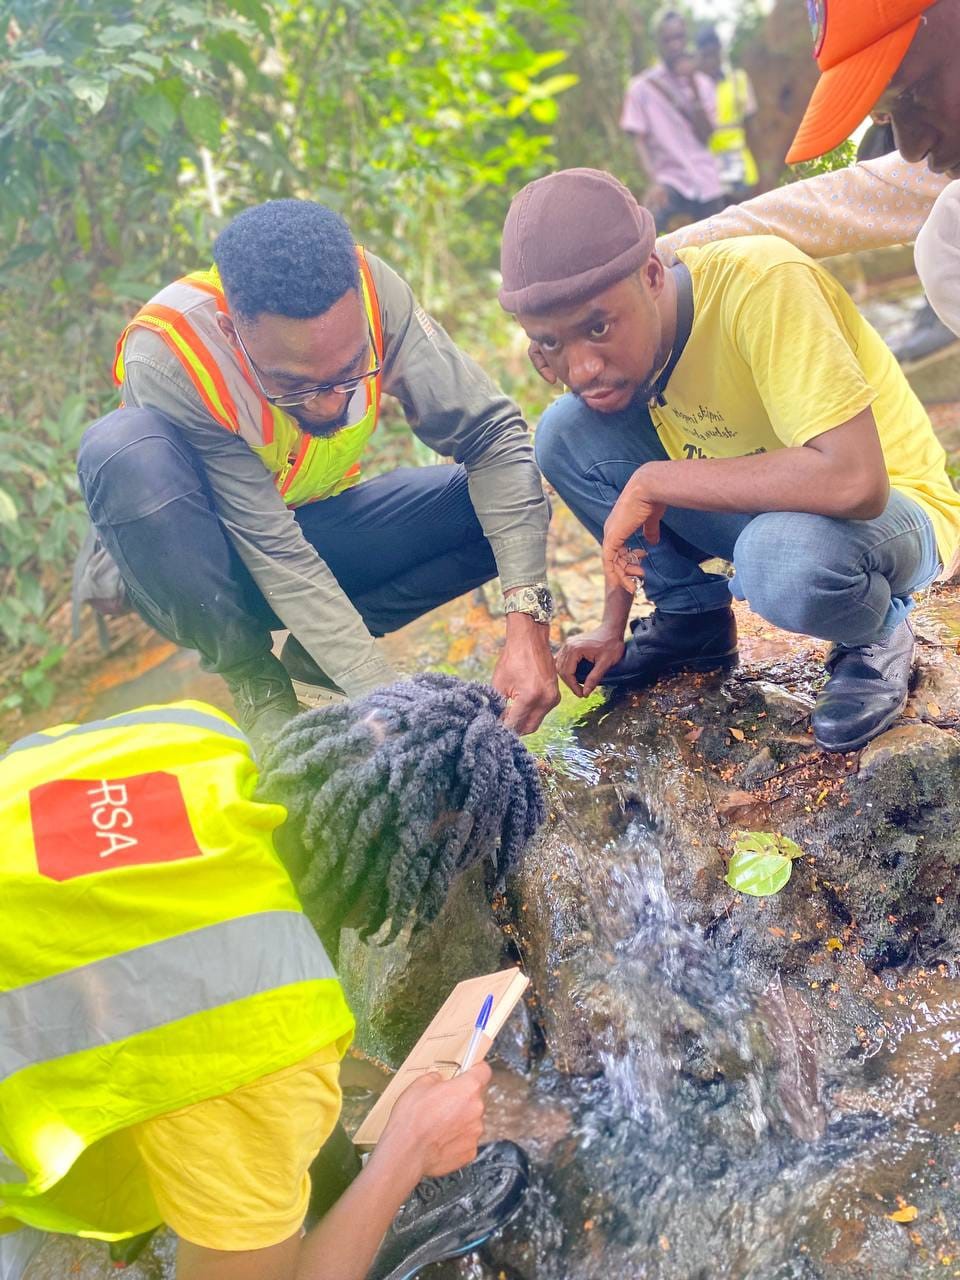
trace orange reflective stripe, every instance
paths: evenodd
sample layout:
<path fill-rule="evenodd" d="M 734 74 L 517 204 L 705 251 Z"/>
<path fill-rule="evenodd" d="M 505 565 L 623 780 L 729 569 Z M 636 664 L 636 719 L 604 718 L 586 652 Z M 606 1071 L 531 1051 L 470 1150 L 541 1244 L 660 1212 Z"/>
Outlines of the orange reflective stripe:
<path fill-rule="evenodd" d="M 309 436 L 303 433 L 299 450 L 295 459 L 286 472 L 278 491 L 285 497 L 305 459 L 312 440 Z"/>
<path fill-rule="evenodd" d="M 263 397 L 249 369 L 248 363 L 241 350 L 234 350 L 233 354 L 239 365 L 247 383 L 255 394 L 261 407 L 261 423 L 264 446 L 272 444 L 274 437 L 275 427 L 273 408 Z M 214 265 L 208 270 L 195 272 L 183 277 L 178 283 L 189 285 L 215 299 L 221 311 L 229 316 L 229 310 L 223 290 L 219 283 L 219 272 Z"/>
<path fill-rule="evenodd" d="M 181 337 L 173 331 L 169 322 L 151 314 L 144 308 L 124 330 L 118 342 L 113 374 L 115 383 L 121 386 L 125 375 L 122 354 L 124 344 L 131 329 L 138 327 L 147 328 L 156 333 L 172 350 L 191 376 L 191 381 L 211 416 L 229 431 L 235 429 L 227 417 L 225 409 L 211 398 L 202 373 L 195 368 L 195 357 Z"/>
<path fill-rule="evenodd" d="M 234 432 L 239 431 L 239 418 L 237 409 L 218 364 L 182 313 L 176 309 L 154 302 L 140 312 L 131 324 L 146 324 L 156 329 L 177 352 L 192 374 L 195 387 L 212 415 L 221 425 Z"/>
<path fill-rule="evenodd" d="M 368 315 L 371 319 L 375 346 L 375 351 L 378 361 L 382 367 L 384 352 L 383 331 L 378 299 L 372 275 L 363 248 L 357 245 L 357 253 L 360 271 L 365 290 L 365 299 Z M 367 405 L 373 401 L 375 413 L 379 415 L 382 376 L 381 372 L 373 381 L 372 395 L 368 387 Z M 346 475 L 353 474 L 351 469 Z"/>
<path fill-rule="evenodd" d="M 357 245 L 357 251 L 360 270 L 369 300 L 369 312 L 372 316 L 372 320 L 376 351 L 378 359 L 382 364 L 383 356 L 383 338 L 382 325 L 377 295 L 371 272 L 362 248 Z"/>

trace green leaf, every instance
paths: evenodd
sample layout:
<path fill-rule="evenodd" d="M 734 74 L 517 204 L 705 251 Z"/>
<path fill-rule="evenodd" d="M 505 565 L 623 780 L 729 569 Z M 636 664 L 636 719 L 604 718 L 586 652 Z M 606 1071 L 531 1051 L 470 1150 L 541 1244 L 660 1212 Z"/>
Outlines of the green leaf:
<path fill-rule="evenodd" d="M 106 102 L 109 89 L 108 83 L 103 77 L 78 75 L 72 77 L 66 82 L 66 86 L 73 95 L 87 105 L 93 114 L 97 114 L 102 109 Z"/>
<path fill-rule="evenodd" d="M 757 832 L 742 832 L 734 838 L 734 850 L 725 879 L 727 884 L 740 892 L 753 896 L 767 896 L 779 892 L 789 881 L 792 871 L 792 860 L 803 855 L 803 850 L 793 841 L 779 833 Z"/>
<path fill-rule="evenodd" d="M 539 123 L 548 124 L 552 123 L 557 119 L 558 111 L 557 103 L 552 99 L 548 99 L 543 101 L 535 101 L 530 104 L 530 113 L 533 119 Z"/>
<path fill-rule="evenodd" d="M 116 70 L 138 78 L 150 84 L 154 82 L 155 78 L 153 74 L 142 66 L 132 62 L 127 61 L 116 63 L 115 66 Z"/>
<path fill-rule="evenodd" d="M 60 56 L 48 54 L 41 49 L 33 49 L 18 55 L 13 59 L 13 64 L 16 69 L 43 69 L 59 67 L 63 65 L 63 60 Z"/>
<path fill-rule="evenodd" d="M 208 95 L 186 96 L 181 105 L 181 117 L 193 141 L 212 150 L 219 148 L 222 117 L 220 105 L 214 98 Z"/>
<path fill-rule="evenodd" d="M 138 97 L 134 104 L 134 111 L 148 126 L 160 134 L 166 134 L 173 128 L 177 119 L 177 109 L 162 90 L 156 90 Z"/>
<path fill-rule="evenodd" d="M 7 525 L 13 525 L 17 523 L 19 517 L 19 513 L 16 505 L 12 497 L 4 490 L 0 489 L 0 524 Z"/>
<path fill-rule="evenodd" d="M 250 77 L 256 75 L 257 69 L 247 44 L 233 32 L 223 32 L 205 41 L 205 49 L 215 58 L 231 66 L 239 67 Z"/>
<path fill-rule="evenodd" d="M 540 95 L 554 96 L 564 92 L 578 84 L 580 79 L 578 75 L 570 73 L 566 73 L 553 76 L 539 83 L 536 87 L 536 92 Z"/>
<path fill-rule="evenodd" d="M 129 24 L 107 26 L 100 31 L 97 38 L 100 45 L 109 48 L 116 48 L 139 43 L 148 33 L 147 28 L 137 23 L 127 23 Z"/>
<path fill-rule="evenodd" d="M 160 71 L 163 67 L 163 59 L 157 55 L 141 50 L 132 51 L 129 56 L 132 61 L 137 62 L 153 70 Z"/>
<path fill-rule="evenodd" d="M 265 36 L 269 36 L 271 32 L 270 14 L 260 0 L 230 0 L 230 6 L 233 10 L 254 23 Z"/>

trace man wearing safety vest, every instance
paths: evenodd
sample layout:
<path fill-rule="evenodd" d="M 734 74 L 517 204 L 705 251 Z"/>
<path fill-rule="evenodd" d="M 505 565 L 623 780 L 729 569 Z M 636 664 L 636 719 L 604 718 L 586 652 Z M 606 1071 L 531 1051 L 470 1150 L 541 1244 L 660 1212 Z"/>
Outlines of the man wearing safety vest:
<path fill-rule="evenodd" d="M 505 875 L 544 816 L 536 763 L 501 719 L 506 701 L 492 688 L 431 674 L 378 690 L 362 700 L 304 713 L 274 737 L 259 777 L 249 742 L 227 715 L 196 701 L 146 708 L 84 725 L 63 725 L 18 741 L 0 763 L 0 886 L 5 920 L 0 935 L 0 1277 L 17 1280 L 48 1232 L 120 1241 L 167 1223 L 179 1235 L 177 1280 L 398 1280 L 437 1260 L 474 1248 L 518 1208 L 527 1181 L 524 1154 L 510 1142 L 494 1143 L 477 1153 L 490 1068 L 481 1063 L 451 1081 L 427 1076 L 404 1093 L 367 1165 L 350 1182 L 327 1155 L 340 1108 L 339 1064 L 352 1036 L 354 1020 L 318 935 L 348 923 L 366 936 L 390 920 L 390 937 L 409 919 L 426 922 L 441 906 L 454 874 L 483 856 Z M 336 1170 L 341 1185 L 314 1187 L 327 1212 L 304 1236 L 312 1163 L 319 1183 Z"/>
<path fill-rule="evenodd" d="M 758 183 L 758 169 L 747 138 L 757 111 L 756 98 L 747 72 L 742 67 L 733 67 L 725 62 L 720 39 L 714 27 L 705 27 L 698 32 L 696 40 L 699 69 L 714 82 L 716 89 L 716 127 L 710 137 L 709 145 L 716 158 L 726 199 L 739 203 L 752 194 Z"/>
<path fill-rule="evenodd" d="M 358 696 L 397 677 L 373 640 L 500 574 L 507 639 L 492 682 L 510 701 L 505 722 L 522 733 L 533 731 L 559 698 L 548 641 L 552 600 L 546 584 L 547 506 L 520 412 L 417 304 L 408 285 L 382 261 L 359 248 L 341 217 L 312 201 L 279 200 L 248 209 L 227 226 L 214 245 L 215 265 L 175 280 L 147 303 L 120 336 L 114 372 L 125 406 L 91 426 L 81 445 L 77 469 L 103 555 L 112 557 L 130 602 L 152 626 L 176 643 L 199 650 L 204 666 L 221 674 L 231 689 L 243 729 L 264 737 L 298 710 L 292 681 Z M 383 393 L 396 397 L 417 437 L 459 465 L 399 469 L 358 484 L 363 457 L 370 455 Z M 271 629 L 291 632 L 279 659 L 271 653 Z"/>

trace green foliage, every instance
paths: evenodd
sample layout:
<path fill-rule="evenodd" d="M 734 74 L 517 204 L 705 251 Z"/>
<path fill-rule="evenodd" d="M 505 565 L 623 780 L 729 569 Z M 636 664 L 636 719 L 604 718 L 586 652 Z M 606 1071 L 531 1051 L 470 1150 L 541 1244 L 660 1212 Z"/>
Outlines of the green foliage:
<path fill-rule="evenodd" d="M 567 55 L 559 49 L 538 50 L 524 32 L 534 28 L 546 42 L 570 29 L 566 0 L 443 0 L 370 0 L 363 6 L 295 5 L 281 16 L 280 39 L 288 60 L 281 91 L 297 116 L 297 158 L 315 196 L 342 209 L 350 223 L 393 261 L 401 265 L 426 305 L 433 306 L 462 282 L 462 264 L 494 263 L 498 237 L 510 192 L 549 167 L 558 96 L 577 80 L 562 69 Z"/>
<path fill-rule="evenodd" d="M 739 832 L 734 839 L 734 850 L 725 879 L 726 883 L 738 891 L 753 896 L 767 896 L 779 892 L 790 880 L 793 859 L 804 855 L 802 849 L 792 840 L 780 833 L 756 832 Z"/>
<path fill-rule="evenodd" d="M 792 166 L 787 180 L 802 179 L 846 168 L 856 162 L 856 144 L 852 139 L 848 139 L 833 150 L 815 159 Z"/>

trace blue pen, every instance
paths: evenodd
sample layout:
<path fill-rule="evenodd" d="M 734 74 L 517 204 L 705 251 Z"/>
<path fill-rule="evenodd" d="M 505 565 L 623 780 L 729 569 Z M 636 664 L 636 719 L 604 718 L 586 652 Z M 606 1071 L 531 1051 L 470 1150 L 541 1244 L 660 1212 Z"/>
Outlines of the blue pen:
<path fill-rule="evenodd" d="M 488 1024 L 493 1005 L 493 995 L 489 994 L 484 1001 L 476 1020 L 474 1029 L 461 1066 L 457 1074 L 465 1072 L 471 1068 L 482 1035 Z"/>

